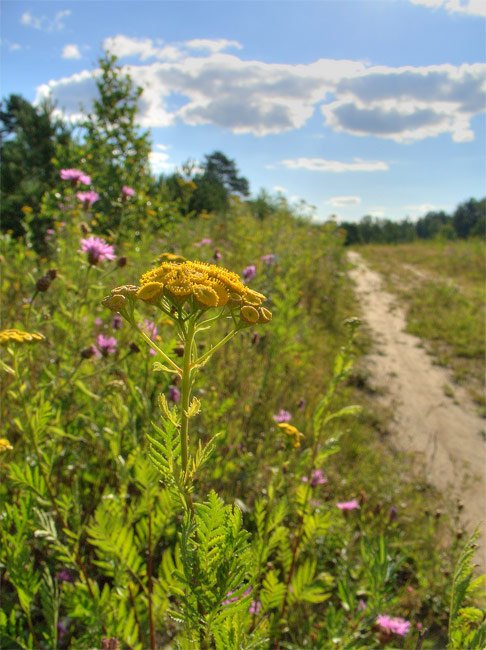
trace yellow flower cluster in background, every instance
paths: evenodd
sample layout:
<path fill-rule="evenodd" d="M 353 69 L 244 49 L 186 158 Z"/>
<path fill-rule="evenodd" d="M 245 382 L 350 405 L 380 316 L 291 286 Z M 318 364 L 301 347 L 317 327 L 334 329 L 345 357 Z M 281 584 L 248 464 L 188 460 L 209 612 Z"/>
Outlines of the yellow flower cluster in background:
<path fill-rule="evenodd" d="M 284 433 L 290 437 L 293 447 L 296 448 L 300 447 L 300 438 L 305 436 L 300 432 L 299 432 L 297 428 L 287 423 L 279 423 L 278 426 L 282 429 Z"/>
<path fill-rule="evenodd" d="M 13 450 L 13 448 L 8 439 L 4 438 L 0 438 L 0 453 L 7 452 L 5 451 Z"/>
<path fill-rule="evenodd" d="M 30 333 L 18 330 L 19 329 L 9 329 L 0 331 L 0 345 L 4 346 L 13 343 L 21 343 L 19 344 L 37 342 L 45 338 L 42 334 L 36 333 Z"/>

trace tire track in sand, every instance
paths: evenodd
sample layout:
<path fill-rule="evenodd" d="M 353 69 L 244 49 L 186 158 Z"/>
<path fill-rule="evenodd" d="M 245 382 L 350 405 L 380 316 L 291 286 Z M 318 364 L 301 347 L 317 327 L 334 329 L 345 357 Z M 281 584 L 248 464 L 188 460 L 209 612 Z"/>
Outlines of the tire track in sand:
<path fill-rule="evenodd" d="M 428 482 L 451 496 L 455 501 L 461 501 L 464 505 L 461 515 L 466 529 L 472 532 L 479 524 L 481 533 L 480 544 L 475 560 L 482 572 L 486 571 L 486 443 L 484 439 L 485 421 L 475 414 L 474 407 L 465 390 L 460 387 L 454 386 L 454 399 L 444 394 L 444 385 L 454 385 L 447 369 L 433 364 L 431 358 L 420 345 L 420 339 L 405 332 L 406 321 L 403 309 L 396 305 L 396 297 L 382 289 L 382 276 L 368 268 L 359 253 L 350 250 L 347 257 L 354 266 L 349 273 L 356 286 L 355 290 L 361 304 L 363 317 L 371 330 L 375 346 L 375 351 L 366 358 L 375 385 L 384 390 L 383 403 L 392 407 L 394 416 L 390 426 L 392 442 L 398 450 L 413 452 L 423 464 Z"/>

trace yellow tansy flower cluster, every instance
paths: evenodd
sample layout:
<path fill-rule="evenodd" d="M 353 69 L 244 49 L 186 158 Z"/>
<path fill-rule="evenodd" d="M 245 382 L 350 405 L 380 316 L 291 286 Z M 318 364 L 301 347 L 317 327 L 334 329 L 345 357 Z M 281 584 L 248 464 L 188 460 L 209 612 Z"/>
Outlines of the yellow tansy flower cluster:
<path fill-rule="evenodd" d="M 135 292 L 133 287 L 122 287 L 112 290 L 111 296 L 104 299 L 104 304 L 114 311 L 121 309 L 129 293 L 148 304 L 157 304 L 164 300 L 177 308 L 182 308 L 186 304 L 190 305 L 191 310 L 228 307 L 231 311 L 238 310 L 241 318 L 246 324 L 267 323 L 273 318 L 271 312 L 262 306 L 265 296 L 245 286 L 237 274 L 224 268 L 215 265 L 197 261 L 175 260 L 168 261 L 167 256 L 158 267 L 143 274 L 140 280 L 140 285 Z"/>
<path fill-rule="evenodd" d="M 0 453 L 2 453 L 14 449 L 8 440 L 9 439 L 4 438 L 0 438 Z"/>
<path fill-rule="evenodd" d="M 279 423 L 278 425 L 283 431 L 287 435 L 291 438 L 291 442 L 294 448 L 300 447 L 300 438 L 305 436 L 300 432 L 299 432 L 297 428 L 287 423 Z"/>
<path fill-rule="evenodd" d="M 19 344 L 37 342 L 45 338 L 42 334 L 36 333 L 30 333 L 18 330 L 19 329 L 9 329 L 0 331 L 0 345 L 5 346 L 12 343 L 21 343 Z"/>

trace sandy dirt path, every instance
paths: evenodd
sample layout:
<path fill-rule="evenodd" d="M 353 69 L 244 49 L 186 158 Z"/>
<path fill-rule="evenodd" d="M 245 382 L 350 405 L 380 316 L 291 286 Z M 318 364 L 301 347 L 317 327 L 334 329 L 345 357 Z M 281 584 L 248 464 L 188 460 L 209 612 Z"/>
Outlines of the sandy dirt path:
<path fill-rule="evenodd" d="M 382 390 L 382 401 L 393 409 L 391 428 L 392 442 L 397 449 L 415 453 L 425 472 L 430 483 L 451 496 L 451 512 L 458 501 L 464 504 L 461 516 L 467 530 L 472 531 L 477 525 L 481 527 L 480 547 L 475 559 L 481 571 L 486 571 L 486 444 L 483 433 L 486 427 L 485 420 L 476 415 L 473 405 L 465 390 L 455 386 L 453 397 L 445 396 L 444 385 L 454 385 L 449 372 L 433 363 L 432 359 L 420 345 L 420 339 L 404 332 L 406 322 L 404 312 L 396 303 L 396 297 L 383 290 L 381 275 L 367 267 L 360 255 L 354 251 L 348 251 L 348 259 L 355 267 L 349 272 L 356 285 L 356 292 L 362 306 L 363 316 L 371 331 L 375 344 L 373 353 L 366 357 L 374 386 Z"/>

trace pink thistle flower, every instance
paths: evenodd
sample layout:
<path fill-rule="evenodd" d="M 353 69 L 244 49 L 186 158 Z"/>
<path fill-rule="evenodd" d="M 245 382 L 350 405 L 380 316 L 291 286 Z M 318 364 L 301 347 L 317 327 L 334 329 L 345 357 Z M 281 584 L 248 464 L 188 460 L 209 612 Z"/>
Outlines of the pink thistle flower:
<path fill-rule="evenodd" d="M 250 282 L 256 275 L 256 266 L 254 265 L 249 265 L 244 269 L 242 274 L 245 281 L 246 282 Z"/>
<path fill-rule="evenodd" d="M 98 201 L 100 197 L 98 193 L 94 191 L 90 191 L 88 192 L 78 192 L 76 195 L 79 200 L 83 203 L 83 209 L 89 209 L 94 202 Z"/>
<path fill-rule="evenodd" d="M 356 500 L 350 500 L 352 501 L 337 503 L 337 507 L 341 510 L 346 511 L 355 510 L 353 509 L 359 508 L 359 502 Z"/>
<path fill-rule="evenodd" d="M 122 195 L 124 199 L 135 195 L 135 191 L 130 187 L 126 186 L 123 186 L 122 189 Z"/>
<path fill-rule="evenodd" d="M 77 169 L 69 169 L 60 169 L 60 176 L 62 180 L 70 180 L 73 187 L 77 185 L 78 182 L 88 185 L 92 184 L 91 183 L 91 178 L 83 172 Z"/>
<path fill-rule="evenodd" d="M 212 244 L 212 240 L 209 238 L 204 238 L 199 242 L 197 242 L 193 244 L 195 247 L 200 247 L 204 245 L 207 245 Z"/>
<path fill-rule="evenodd" d="M 114 247 L 105 242 L 102 238 L 92 236 L 81 240 L 81 249 L 77 252 L 86 252 L 88 255 L 88 262 L 92 265 L 97 265 L 99 261 L 108 260 L 112 260 L 116 258 L 114 251 Z"/>
<path fill-rule="evenodd" d="M 111 336 L 107 337 L 101 334 L 97 338 L 97 345 L 100 350 L 102 355 L 105 357 L 115 352 L 117 344 L 117 342 L 115 338 Z"/>
<path fill-rule="evenodd" d="M 270 265 L 274 263 L 276 257 L 275 254 L 266 254 L 261 257 L 261 261 L 268 265 Z"/>
<path fill-rule="evenodd" d="M 94 320 L 94 324 L 99 327 L 103 325 L 103 321 L 102 318 L 98 317 L 97 316 Z"/>
<path fill-rule="evenodd" d="M 391 617 L 387 615 L 378 615 L 376 621 L 380 628 L 384 631 L 388 633 L 393 633 L 402 636 L 406 636 L 410 629 L 411 624 L 404 619 L 396 617 Z"/>
<path fill-rule="evenodd" d="M 280 409 L 279 413 L 275 414 L 272 416 L 274 421 L 278 423 L 282 423 L 289 422 L 291 419 L 291 414 L 287 411 L 283 409 Z"/>
<path fill-rule="evenodd" d="M 259 601 L 252 601 L 250 606 L 249 613 L 253 615 L 257 615 L 259 612 L 261 608 L 261 602 Z"/>
<path fill-rule="evenodd" d="M 111 323 L 111 327 L 116 330 L 120 329 L 121 328 L 123 324 L 123 320 L 121 316 L 119 314 L 115 314 L 113 318 Z"/>
<path fill-rule="evenodd" d="M 312 471 L 311 479 L 310 483 L 312 487 L 316 487 L 318 485 L 324 484 L 328 482 L 328 479 L 323 476 L 323 474 L 322 470 L 318 469 Z M 305 476 L 301 478 L 303 482 L 308 482 L 308 480 L 307 476 Z"/>

